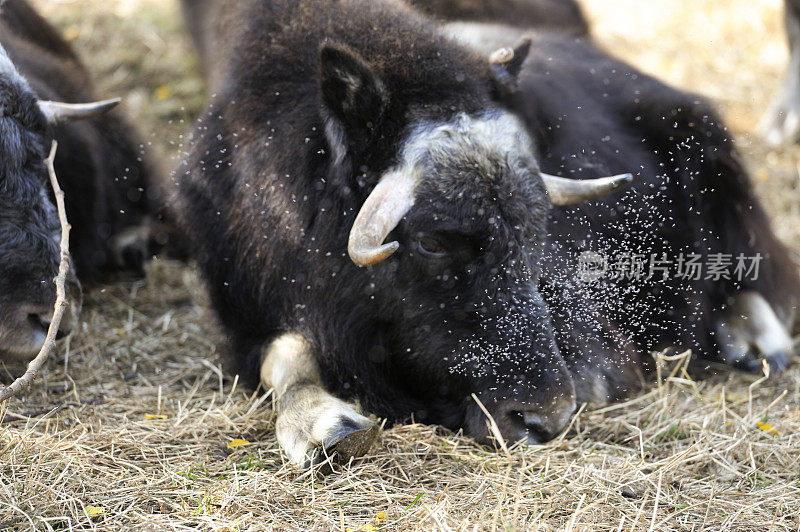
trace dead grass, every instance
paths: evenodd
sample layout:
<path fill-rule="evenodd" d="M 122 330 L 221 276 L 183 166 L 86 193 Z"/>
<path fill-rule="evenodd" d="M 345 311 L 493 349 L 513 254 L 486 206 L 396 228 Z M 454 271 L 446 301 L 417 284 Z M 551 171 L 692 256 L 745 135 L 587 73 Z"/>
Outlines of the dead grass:
<path fill-rule="evenodd" d="M 122 283 L 89 293 L 80 332 L 62 349 L 26 396 L 9 404 L 0 417 L 0 529 L 252 529 L 593 530 L 800 530 L 800 369 L 797 364 L 773 382 L 733 373 L 695 384 L 679 372 L 648 393 L 623 404 L 580 414 L 566 436 L 547 445 L 494 452 L 434 426 L 410 425 L 387 428 L 371 456 L 321 479 L 287 466 L 274 438 L 269 399 L 245 389 L 220 369 L 217 351 L 220 341 L 194 270 L 163 261 L 153 263 L 147 281 Z M 775 89 L 785 56 L 777 0 L 650 0 L 585 0 L 601 43 L 649 72 L 715 98 L 736 132 L 779 233 L 800 257 L 800 148 L 772 153 L 748 135 Z M 126 95 L 128 109 L 151 133 L 154 144 L 174 157 L 190 118 L 202 102 L 202 92 L 175 5 L 156 0 L 36 0 L 36 4 L 69 35 L 90 63 L 106 93 Z M 234 438 L 253 442 L 228 449 Z"/>

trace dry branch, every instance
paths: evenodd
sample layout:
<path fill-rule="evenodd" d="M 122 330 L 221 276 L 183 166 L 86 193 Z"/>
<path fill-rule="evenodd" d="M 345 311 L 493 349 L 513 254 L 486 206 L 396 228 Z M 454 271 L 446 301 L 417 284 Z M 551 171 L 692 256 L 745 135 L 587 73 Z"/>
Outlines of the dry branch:
<path fill-rule="evenodd" d="M 67 220 L 64 198 L 64 194 L 58 182 L 54 167 L 54 160 L 57 148 L 57 142 L 53 140 L 49 155 L 45 161 L 55 198 L 61 228 L 60 249 L 60 261 L 58 273 L 54 280 L 56 287 L 56 301 L 54 307 L 53 318 L 49 326 L 45 341 L 39 353 L 29 364 L 25 373 L 8 387 L 0 388 L 0 402 L 3 402 L 19 393 L 30 385 L 54 348 L 56 342 L 56 338 L 64 312 L 67 306 L 65 284 L 69 266 L 69 233 L 71 227 Z"/>

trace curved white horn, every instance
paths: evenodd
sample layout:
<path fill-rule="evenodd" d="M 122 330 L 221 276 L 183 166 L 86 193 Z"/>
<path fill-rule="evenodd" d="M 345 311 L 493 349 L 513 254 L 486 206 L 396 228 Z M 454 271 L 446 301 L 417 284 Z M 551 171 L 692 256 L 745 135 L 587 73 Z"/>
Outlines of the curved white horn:
<path fill-rule="evenodd" d="M 552 204 L 561 206 L 573 204 L 593 199 L 621 190 L 631 183 L 633 179 L 632 174 L 628 173 L 614 176 L 583 180 L 571 179 L 540 173 L 545 185 Z"/>
<path fill-rule="evenodd" d="M 349 236 L 348 252 L 351 259 L 357 266 L 368 266 L 376 264 L 386 259 L 399 248 L 399 243 L 395 241 L 386 244 L 382 243 L 414 204 L 414 190 L 418 182 L 418 174 L 391 172 L 382 178 L 364 203 L 356 218 Z"/>
<path fill-rule="evenodd" d="M 103 114 L 118 105 L 122 99 L 118 98 L 94 102 L 77 104 L 57 102 L 55 101 L 38 101 L 39 108 L 49 123 L 54 125 L 76 120 L 91 118 Z"/>

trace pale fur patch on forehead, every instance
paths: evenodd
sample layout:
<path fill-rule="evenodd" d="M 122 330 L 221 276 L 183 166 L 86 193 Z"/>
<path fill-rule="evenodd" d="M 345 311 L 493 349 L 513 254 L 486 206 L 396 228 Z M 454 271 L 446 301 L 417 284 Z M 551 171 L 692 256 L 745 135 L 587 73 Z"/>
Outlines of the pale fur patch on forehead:
<path fill-rule="evenodd" d="M 454 163 L 465 161 L 495 160 L 501 158 L 510 161 L 522 159 L 533 160 L 532 143 L 523 123 L 515 116 L 507 112 L 497 110 L 473 117 L 462 112 L 449 122 L 424 122 L 417 125 L 408 136 L 400 157 L 402 166 L 409 169 L 422 165 L 431 160 L 441 161 L 451 157 Z"/>

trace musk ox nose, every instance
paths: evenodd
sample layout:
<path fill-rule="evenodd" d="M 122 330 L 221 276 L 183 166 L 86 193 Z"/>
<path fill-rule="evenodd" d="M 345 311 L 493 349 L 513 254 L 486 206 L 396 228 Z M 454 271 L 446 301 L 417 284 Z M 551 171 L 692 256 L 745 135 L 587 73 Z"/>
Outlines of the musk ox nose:
<path fill-rule="evenodd" d="M 22 301 L 11 301 L 0 306 L 0 360 L 22 361 L 38 352 L 44 344 L 54 312 L 55 294 L 55 287 L 50 291 L 28 294 Z M 82 304 L 82 293 L 80 283 L 70 269 L 65 285 L 67 305 L 63 314 L 56 337 L 60 339 L 69 335 L 77 325 L 78 319 Z"/>
<path fill-rule="evenodd" d="M 74 327 L 75 319 L 72 317 L 73 313 L 69 307 L 65 312 L 56 334 L 56 340 L 60 340 L 70 335 Z M 34 329 L 37 329 L 47 335 L 52 319 L 52 314 L 30 314 L 28 319 Z"/>
<path fill-rule="evenodd" d="M 567 397 L 555 401 L 551 404 L 533 405 L 510 401 L 502 403 L 494 415 L 497 424 L 504 438 L 512 442 L 523 440 L 530 444 L 544 443 L 558 436 L 567 426 L 572 415 L 576 409 L 576 404 L 573 397 Z"/>
<path fill-rule="evenodd" d="M 529 444 L 539 444 L 551 440 L 560 434 L 568 425 L 572 415 L 578 409 L 574 393 L 570 387 L 559 393 L 545 397 L 537 401 L 510 398 L 492 402 L 486 398 L 482 402 L 497 426 L 503 439 L 508 443 L 515 443 L 521 440 Z M 484 411 L 477 406 L 468 410 L 465 426 L 466 432 L 481 442 L 492 443 L 495 439 L 494 433 L 489 427 L 489 421 Z"/>
<path fill-rule="evenodd" d="M 30 310 L 21 309 L 3 313 L 0 317 L 0 361 L 21 362 L 35 355 L 43 347 L 52 319 L 52 311 L 44 312 L 30 312 Z M 71 304 L 65 311 L 55 338 L 60 339 L 67 337 L 73 330 L 77 323 L 79 308 Z"/>
<path fill-rule="evenodd" d="M 56 336 L 57 341 L 68 337 L 77 326 L 82 305 L 82 291 L 81 286 L 71 269 L 65 282 L 66 299 L 67 305 L 62 316 Z M 41 306 L 34 311 L 28 307 L 27 321 L 31 329 L 36 336 L 46 335 L 52 322 L 54 310 L 53 303 Z"/>

